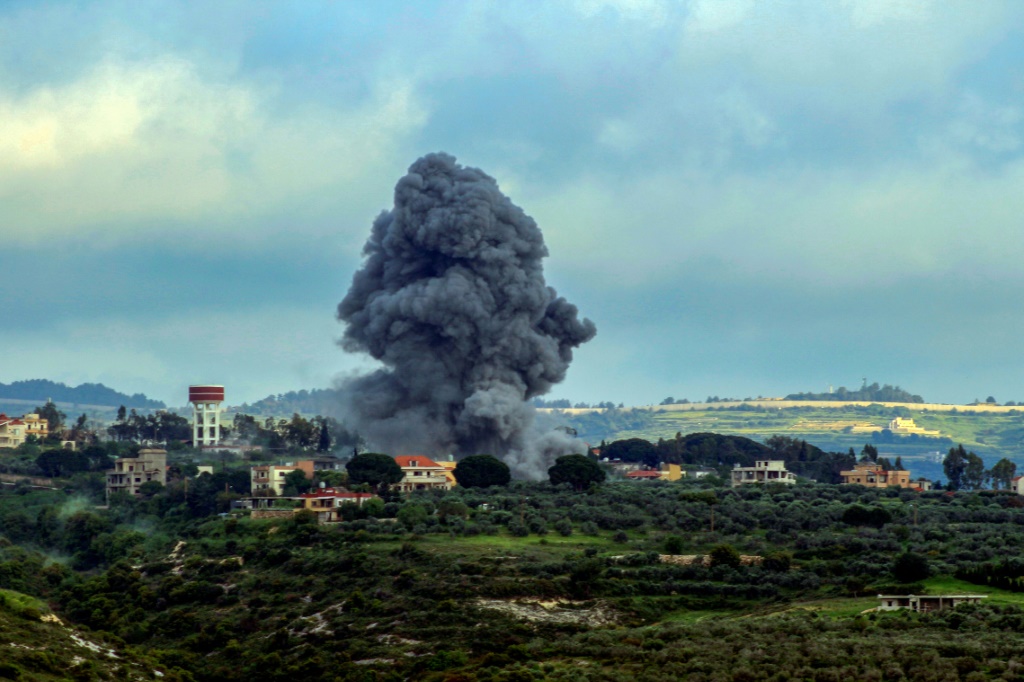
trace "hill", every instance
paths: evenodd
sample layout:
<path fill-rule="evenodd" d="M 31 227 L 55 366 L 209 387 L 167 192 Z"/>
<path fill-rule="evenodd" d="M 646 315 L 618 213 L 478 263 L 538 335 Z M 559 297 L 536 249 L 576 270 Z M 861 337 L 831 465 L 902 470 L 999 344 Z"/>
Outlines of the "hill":
<path fill-rule="evenodd" d="M 238 412 L 254 416 L 284 416 L 296 413 L 306 415 L 336 416 L 340 400 L 337 389 L 314 389 L 310 390 L 290 391 L 283 394 L 271 395 L 252 403 L 244 403 L 237 408 Z"/>
<path fill-rule="evenodd" d="M 766 401 L 653 406 L 626 410 L 604 409 L 545 411 L 544 418 L 575 428 L 582 439 L 590 443 L 637 437 L 654 442 L 707 432 L 723 435 L 740 436 L 765 444 L 773 435 L 803 440 L 824 451 L 844 453 L 852 448 L 858 453 L 867 442 L 875 445 L 883 456 L 893 459 L 899 455 L 917 477 L 942 478 L 941 459 L 951 446 L 961 444 L 980 455 L 989 467 L 1003 457 L 1024 465 L 1024 429 L 1023 410 L 1016 406 L 973 405 L 961 406 L 914 403 L 879 403 Z M 937 433 L 894 433 L 887 428 L 895 417 L 910 418 L 924 431 Z"/>
<path fill-rule="evenodd" d="M 921 403 L 925 402 L 921 396 L 912 394 L 897 386 L 886 385 L 880 386 L 877 382 L 870 385 L 866 384 L 859 389 L 851 391 L 845 387 L 841 387 L 835 391 L 826 393 L 795 393 L 786 396 L 785 400 L 843 401 L 901 402 L 912 403 Z"/>
<path fill-rule="evenodd" d="M 163 409 L 167 406 L 161 401 L 149 399 L 143 394 L 128 395 L 107 387 L 102 384 L 84 383 L 74 387 L 44 379 L 32 379 L 13 382 L 9 384 L 0 383 L 0 403 L 7 401 L 15 402 L 26 401 L 43 405 L 48 399 L 58 404 L 116 408 L 122 405 L 128 408 L 143 409 Z"/>

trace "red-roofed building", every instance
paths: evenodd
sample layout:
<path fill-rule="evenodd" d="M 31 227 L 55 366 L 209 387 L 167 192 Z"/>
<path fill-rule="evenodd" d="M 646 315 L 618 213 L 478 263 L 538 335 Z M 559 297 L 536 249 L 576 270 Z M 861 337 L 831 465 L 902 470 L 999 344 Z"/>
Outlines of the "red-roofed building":
<path fill-rule="evenodd" d="M 0 412 L 0 448 L 16 448 L 23 444 L 28 436 L 32 435 L 42 439 L 48 435 L 48 420 L 40 418 L 38 414 L 30 414 L 24 415 L 20 418 L 8 416 Z"/>
<path fill-rule="evenodd" d="M 627 473 L 625 477 L 630 480 L 660 480 L 662 477 L 662 472 L 657 470 L 639 470 Z"/>
<path fill-rule="evenodd" d="M 370 499 L 379 499 L 376 495 L 369 493 L 358 493 L 340 489 L 330 488 L 323 488 L 304 493 L 299 496 L 303 504 L 302 508 L 315 512 L 320 523 L 340 521 L 338 510 L 341 505 L 348 503 L 353 503 L 360 506 Z"/>
<path fill-rule="evenodd" d="M 434 489 L 449 490 L 453 486 L 447 475 L 446 469 L 429 458 L 421 455 L 401 455 L 394 458 L 405 475 L 397 485 L 397 489 L 402 492 L 411 492 L 417 490 L 430 490 Z"/>

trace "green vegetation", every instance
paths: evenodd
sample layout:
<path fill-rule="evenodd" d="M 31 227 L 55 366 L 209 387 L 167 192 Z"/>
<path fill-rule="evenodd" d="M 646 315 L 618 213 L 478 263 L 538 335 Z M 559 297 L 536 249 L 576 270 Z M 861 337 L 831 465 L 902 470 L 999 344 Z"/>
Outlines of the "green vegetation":
<path fill-rule="evenodd" d="M 51 608 L 68 625 L 88 627 L 92 641 L 105 642 L 122 657 L 81 675 L 81 679 L 118 678 L 113 665 L 148 664 L 173 679 L 509 680 L 812 679 L 983 679 L 1024 673 L 1024 594 L 1003 579 L 1020 578 L 1024 545 L 1024 510 L 1017 495 L 991 491 L 949 494 L 828 485 L 715 487 L 703 482 L 604 483 L 576 493 L 570 486 L 528 483 L 423 493 L 344 511 L 345 522 L 321 527 L 310 514 L 268 520 L 216 516 L 216 510 L 168 488 L 145 500 L 119 499 L 106 511 L 61 492 L 7 488 L 0 495 L 0 628 L 17 622 L 37 629 L 15 641 L 56 645 L 37 618 Z M 870 613 L 878 592 L 974 592 L 992 595 L 984 604 L 936 614 Z M 22 679 L 59 679 L 50 669 L 68 662 L 58 657 L 54 663 L 11 658 Z M 982 586 L 956 576 L 984 577 Z"/>

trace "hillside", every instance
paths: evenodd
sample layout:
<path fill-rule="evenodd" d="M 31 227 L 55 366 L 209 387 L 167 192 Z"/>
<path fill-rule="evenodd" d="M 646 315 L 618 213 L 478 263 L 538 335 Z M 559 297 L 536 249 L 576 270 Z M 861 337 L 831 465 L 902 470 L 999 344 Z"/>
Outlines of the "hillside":
<path fill-rule="evenodd" d="M 181 679 L 180 675 L 148 657 L 126 649 L 123 642 L 104 634 L 88 633 L 64 623 L 40 600 L 8 589 L 0 589 L 0 680 L 30 680 L 36 682 L 105 679 L 151 679 L 157 677 L 168 682 Z"/>
<path fill-rule="evenodd" d="M 344 509 L 345 522 L 319 526 L 310 515 L 285 512 L 281 518 L 224 517 L 196 505 L 197 485 L 188 499 L 174 487 L 147 500 L 118 499 L 109 510 L 80 507 L 73 513 L 65 494 L 0 491 L 0 520 L 5 533 L 24 547 L 1 543 L 0 588 L 20 580 L 27 590 L 43 591 L 64 622 L 87 626 L 97 649 L 83 655 L 74 635 L 39 623 L 29 609 L 42 606 L 31 599 L 17 622 L 0 613 L 0 629 L 18 671 L 4 676 L 22 679 L 153 679 L 145 669 L 118 672 L 110 667 L 148 664 L 173 681 L 178 667 L 197 680 L 404 680 L 480 682 L 841 679 L 1015 679 L 1024 668 L 1024 594 L 1013 580 L 998 588 L 986 578 L 1017 570 L 1024 537 L 1020 497 L 989 492 L 952 495 L 829 485 L 714 487 L 712 482 L 606 484 L 585 493 L 537 482 L 405 497 Z M 983 603 L 938 613 L 874 612 L 878 593 L 975 593 L 988 596 Z M 45 567 L 44 551 L 70 558 Z M 76 655 L 97 668 L 78 673 Z M 116 663 L 99 659 L 115 648 Z"/>
<path fill-rule="evenodd" d="M 162 409 L 167 406 L 161 401 L 149 399 L 143 394 L 128 395 L 107 387 L 102 384 L 84 383 L 74 387 L 44 379 L 13 381 L 9 384 L 0 383 L 0 404 L 9 401 L 18 404 L 32 403 L 43 405 L 47 400 L 51 400 L 60 407 L 69 406 L 117 408 L 122 405 L 128 408 L 145 409 Z"/>
<path fill-rule="evenodd" d="M 885 457 L 901 456 L 915 473 L 933 479 L 941 476 L 941 458 L 954 444 L 960 444 L 982 456 L 989 466 L 1003 456 L 1024 465 L 1024 410 L 1015 406 L 960 406 L 902 403 L 874 404 L 858 402 L 749 401 L 745 402 L 656 406 L 630 410 L 566 410 L 546 411 L 545 419 L 563 422 L 575 428 L 583 439 L 593 444 L 601 441 L 637 437 L 655 442 L 674 439 L 677 433 L 684 435 L 703 432 L 742 436 L 763 442 L 775 434 L 804 440 L 825 451 L 845 452 L 852 448 L 858 453 L 866 443 L 874 444 Z M 894 434 L 886 429 L 895 417 L 912 418 L 917 426 L 936 435 Z"/>

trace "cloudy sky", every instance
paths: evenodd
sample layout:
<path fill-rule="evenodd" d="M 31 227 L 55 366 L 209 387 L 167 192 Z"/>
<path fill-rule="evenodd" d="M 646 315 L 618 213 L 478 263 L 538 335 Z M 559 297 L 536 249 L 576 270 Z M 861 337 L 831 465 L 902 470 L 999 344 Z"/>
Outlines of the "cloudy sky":
<path fill-rule="evenodd" d="M 333 311 L 349 285 L 374 216 L 390 206 L 394 182 L 423 153 L 442 150 L 489 173 L 542 228 L 549 247 L 547 280 L 599 326 L 552 397 L 643 404 L 664 398 L 773 395 L 874 381 L 897 384 L 937 401 L 1024 400 L 1024 2 L 932 0 L 688 0 L 579 0 L 471 2 L 36 2 L 25 0 L 0 4 L 0 285 L 3 289 L 0 382 L 33 378 L 93 382 L 183 405 L 188 382 L 224 383 L 232 404 L 290 390 L 330 386 L 337 376 L 371 366 L 336 347 L 341 330 Z"/>

